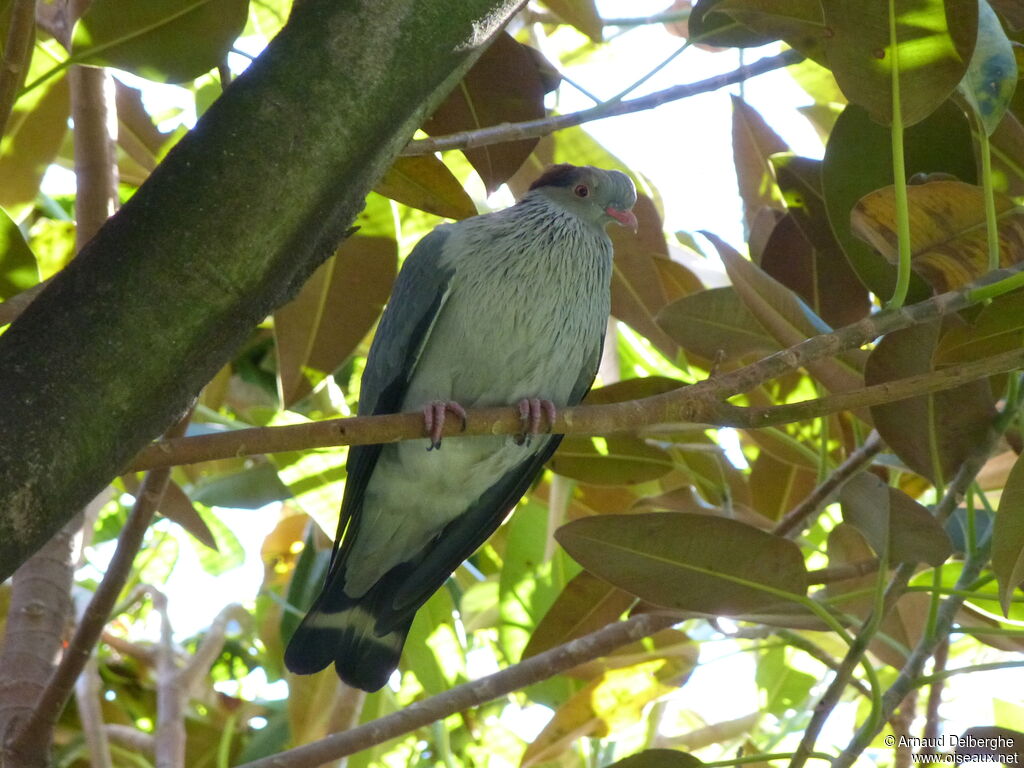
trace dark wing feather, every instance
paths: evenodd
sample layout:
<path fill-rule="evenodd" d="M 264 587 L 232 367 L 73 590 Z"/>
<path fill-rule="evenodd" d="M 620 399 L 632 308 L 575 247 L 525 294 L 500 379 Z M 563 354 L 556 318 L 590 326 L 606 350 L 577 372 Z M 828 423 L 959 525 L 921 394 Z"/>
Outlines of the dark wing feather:
<path fill-rule="evenodd" d="M 453 270 L 440 267 L 440 259 L 448 233 L 439 227 L 420 241 L 406 260 L 396 283 L 386 311 L 374 337 L 362 378 L 358 415 L 375 415 L 399 412 L 418 359 L 429 334 L 447 298 Z M 331 568 L 335 568 L 346 544 L 355 537 L 343 535 L 347 527 L 357 524 L 366 488 L 383 446 L 377 444 L 351 447 L 347 463 L 347 476 Z"/>
<path fill-rule="evenodd" d="M 538 473 L 560 444 L 563 436 L 554 434 L 542 449 L 511 470 L 477 500 L 467 512 L 451 521 L 424 551 L 424 557 L 405 575 L 391 602 L 391 611 L 378 616 L 377 633 L 388 632 L 408 621 L 415 612 L 447 579 L 454 570 L 486 541 L 527 490 Z M 603 333 L 581 372 L 568 401 L 569 406 L 578 404 L 590 388 L 596 375 L 600 361 L 604 338 Z"/>

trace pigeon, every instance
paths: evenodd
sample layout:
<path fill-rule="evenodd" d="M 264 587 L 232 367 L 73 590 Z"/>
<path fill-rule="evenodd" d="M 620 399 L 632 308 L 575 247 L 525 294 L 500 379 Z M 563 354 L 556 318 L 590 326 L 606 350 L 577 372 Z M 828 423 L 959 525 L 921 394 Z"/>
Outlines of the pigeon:
<path fill-rule="evenodd" d="M 559 164 L 546 169 L 520 201 L 509 208 L 437 227 L 418 243 L 403 265 L 369 351 L 360 389 L 359 416 L 422 411 L 425 437 L 386 445 L 351 447 L 338 531 L 323 589 L 290 640 L 284 657 L 287 668 L 297 674 L 313 674 L 332 664 L 343 682 L 368 692 L 380 689 L 396 670 L 414 614 L 488 538 L 522 497 L 560 442 L 561 436 L 541 432 L 543 420 L 549 431 L 558 409 L 578 404 L 591 387 L 599 365 L 609 313 L 613 249 L 605 228 L 611 222 L 637 230 L 635 184 L 621 171 Z M 441 441 L 445 421 L 455 417 L 465 426 L 466 408 L 503 406 L 517 407 L 523 428 L 520 435 L 467 436 Z"/>

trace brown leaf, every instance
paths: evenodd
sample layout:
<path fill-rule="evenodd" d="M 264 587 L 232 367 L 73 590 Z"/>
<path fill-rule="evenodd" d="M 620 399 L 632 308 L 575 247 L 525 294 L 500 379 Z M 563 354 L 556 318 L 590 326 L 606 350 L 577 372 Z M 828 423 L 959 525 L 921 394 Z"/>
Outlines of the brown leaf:
<path fill-rule="evenodd" d="M 988 381 L 982 380 L 940 392 L 872 407 L 871 412 L 877 429 L 884 440 L 909 468 L 940 486 L 950 479 L 970 452 L 985 440 L 994 411 L 994 401 Z M 940 323 L 932 322 L 892 333 L 883 338 L 869 356 L 865 370 L 865 384 L 869 386 L 934 371 L 933 355 L 940 335 Z M 954 316 L 946 320 L 946 327 L 963 322 Z"/>
<path fill-rule="evenodd" d="M 751 492 L 755 509 L 761 514 L 772 520 L 778 520 L 811 492 L 817 484 L 817 474 L 813 470 L 781 461 L 767 452 L 762 452 L 754 462 L 751 471 L 750 480 Z"/>
<path fill-rule="evenodd" d="M 617 620 L 635 601 L 635 597 L 601 580 L 584 570 L 568 583 L 536 627 L 522 655 L 525 659 L 568 641 L 597 630 Z"/>
<path fill-rule="evenodd" d="M 775 177 L 769 158 L 772 154 L 789 151 L 788 146 L 767 124 L 759 113 L 734 94 L 732 98 L 732 130 L 734 161 L 740 194 L 743 201 L 746 233 L 751 231 L 754 218 L 762 207 L 783 209 L 782 198 L 775 182 Z"/>
<path fill-rule="evenodd" d="M 213 533 L 194 507 L 188 496 L 177 483 L 170 480 L 160 502 L 158 510 L 163 516 L 175 522 L 187 531 L 200 542 L 215 551 L 219 550 Z"/>
<path fill-rule="evenodd" d="M 311 375 L 322 377 L 334 372 L 356 348 L 378 317 L 389 294 L 397 270 L 397 243 L 390 238 L 355 236 L 345 241 L 333 256 L 318 269 L 302 288 L 298 296 L 274 314 L 280 397 L 288 407 L 312 391 Z"/>
<path fill-rule="evenodd" d="M 425 132 L 435 136 L 492 126 L 507 122 L 519 122 L 544 117 L 544 83 L 535 58 L 507 33 L 502 32 L 422 127 Z M 512 176 L 538 144 L 536 138 L 465 150 L 465 155 L 483 180 L 488 193 L 493 192 Z"/>
<path fill-rule="evenodd" d="M 605 440 L 606 452 L 599 451 L 591 437 L 566 436 L 548 464 L 557 473 L 584 482 L 600 485 L 628 485 L 656 480 L 672 470 L 672 459 L 668 453 L 636 437 L 625 435 L 612 435 Z"/>

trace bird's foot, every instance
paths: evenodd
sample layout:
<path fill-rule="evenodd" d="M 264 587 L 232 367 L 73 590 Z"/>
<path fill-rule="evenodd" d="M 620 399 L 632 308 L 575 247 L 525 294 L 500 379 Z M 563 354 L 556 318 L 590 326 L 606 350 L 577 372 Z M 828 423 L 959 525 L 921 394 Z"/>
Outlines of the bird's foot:
<path fill-rule="evenodd" d="M 523 431 L 514 439 L 517 445 L 529 444 L 532 436 L 539 434 L 542 415 L 547 417 L 549 432 L 555 421 L 557 413 L 555 405 L 550 400 L 538 398 L 524 398 L 517 403 Z"/>
<path fill-rule="evenodd" d="M 465 410 L 458 402 L 438 400 L 425 405 L 422 410 L 424 421 L 425 434 L 430 438 L 430 443 L 427 448 L 428 451 L 441 448 L 442 434 L 446 419 L 449 412 L 459 417 L 461 424 L 461 429 L 465 430 L 467 422 L 467 416 Z"/>

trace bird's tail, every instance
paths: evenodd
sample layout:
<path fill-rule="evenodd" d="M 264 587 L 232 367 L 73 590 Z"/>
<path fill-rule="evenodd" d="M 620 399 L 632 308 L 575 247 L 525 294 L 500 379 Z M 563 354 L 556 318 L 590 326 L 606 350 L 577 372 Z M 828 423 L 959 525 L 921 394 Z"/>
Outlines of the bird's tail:
<path fill-rule="evenodd" d="M 333 662 L 339 677 L 347 684 L 366 691 L 376 691 L 386 683 L 398 665 L 404 643 L 412 621 L 412 616 L 380 635 L 375 632 L 378 618 L 389 611 L 388 600 L 391 592 L 387 579 L 382 579 L 364 595 L 355 599 L 348 597 L 339 585 L 327 585 L 303 620 L 289 642 L 284 658 L 287 668 L 297 674 L 310 674 L 320 671 Z"/>

